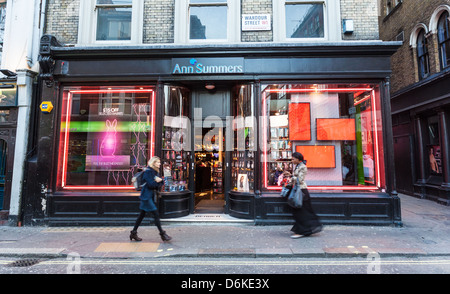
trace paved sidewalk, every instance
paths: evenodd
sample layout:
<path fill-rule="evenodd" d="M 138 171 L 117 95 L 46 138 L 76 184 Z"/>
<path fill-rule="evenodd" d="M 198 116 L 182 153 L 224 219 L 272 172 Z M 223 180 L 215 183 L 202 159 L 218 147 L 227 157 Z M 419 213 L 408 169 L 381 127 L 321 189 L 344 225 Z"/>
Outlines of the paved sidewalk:
<path fill-rule="evenodd" d="M 247 223 L 218 223 L 208 222 L 198 223 L 164 222 L 163 227 L 174 240 L 164 243 L 160 238 L 155 226 L 142 226 L 139 230 L 139 236 L 143 238 L 143 242 L 129 242 L 130 227 L 17 227 L 0 226 L 0 257 L 64 257 L 74 254 L 87 258 L 140 258 L 175 257 L 341 257 L 364 256 L 369 253 L 376 253 L 382 256 L 419 256 L 450 255 L 450 208 L 428 200 L 418 199 L 410 196 L 400 195 L 401 201 L 403 227 L 396 227 L 327 225 L 321 233 L 306 238 L 290 239 L 290 226 L 257 226 Z"/>

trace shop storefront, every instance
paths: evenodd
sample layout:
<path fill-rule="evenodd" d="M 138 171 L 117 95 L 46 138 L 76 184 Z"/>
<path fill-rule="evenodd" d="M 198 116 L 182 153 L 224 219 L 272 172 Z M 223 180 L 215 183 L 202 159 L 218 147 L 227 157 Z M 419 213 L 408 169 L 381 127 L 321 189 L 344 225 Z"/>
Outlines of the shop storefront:
<path fill-rule="evenodd" d="M 450 205 L 450 135 L 449 128 L 450 106 L 450 71 L 447 69 L 427 80 L 420 82 L 397 93 L 392 99 L 392 105 L 394 148 L 396 160 L 406 163 L 395 167 L 398 180 L 398 190 L 403 193 L 432 200 L 445 205 Z"/>
<path fill-rule="evenodd" d="M 153 155 L 160 156 L 165 184 L 157 200 L 162 218 L 177 218 L 200 213 L 224 213 L 236 218 L 254 220 L 256 224 L 291 223 L 291 212 L 284 199 L 278 196 L 284 178 L 292 169 L 292 152 L 298 151 L 304 154 L 309 169 L 307 180 L 315 209 L 325 223 L 397 224 L 401 221 L 399 200 L 396 194 L 392 150 L 388 81 L 390 70 L 389 59 L 397 47 L 397 43 L 381 42 L 355 44 L 323 44 L 319 46 L 285 44 L 204 46 L 175 46 L 123 48 L 71 48 L 51 46 L 40 55 L 54 64 L 41 73 L 42 94 L 40 103 L 50 101 L 54 107 L 51 112 L 41 113 L 35 161 L 29 163 L 28 175 L 34 174 L 33 180 L 28 182 L 29 202 L 40 203 L 28 215 L 52 225 L 99 224 L 131 224 L 138 212 L 138 193 L 132 189 L 131 178 Z"/>

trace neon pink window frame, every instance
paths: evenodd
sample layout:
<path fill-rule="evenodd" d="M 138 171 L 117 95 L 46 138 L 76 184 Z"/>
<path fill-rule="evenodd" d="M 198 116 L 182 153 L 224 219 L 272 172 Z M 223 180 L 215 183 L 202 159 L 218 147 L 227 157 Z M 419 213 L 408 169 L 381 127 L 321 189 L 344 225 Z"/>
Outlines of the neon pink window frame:
<path fill-rule="evenodd" d="M 379 105 L 376 100 L 375 91 L 375 87 L 347 87 L 343 88 L 289 88 L 269 89 L 262 91 L 262 115 L 267 116 L 267 104 L 266 99 L 270 96 L 267 94 L 274 93 L 323 93 L 370 92 L 370 95 L 364 99 L 354 103 L 357 105 L 369 99 L 371 100 L 373 121 L 378 121 L 377 108 Z M 377 137 L 380 136 L 377 123 L 374 123 L 374 127 L 373 132 L 375 140 L 375 162 L 376 186 L 307 186 L 312 190 L 335 190 L 358 191 L 372 191 L 382 189 L 382 184 L 385 180 L 380 178 L 385 176 L 385 174 L 380 167 L 384 166 L 381 161 L 382 155 L 379 154 L 379 151 L 381 139 Z M 266 130 L 268 129 L 268 117 L 265 117 L 262 121 L 261 125 L 263 138 L 262 155 L 263 173 L 262 188 L 266 190 L 281 190 L 281 187 L 277 186 L 272 186 L 268 184 L 268 142 L 268 138 Z"/>
<path fill-rule="evenodd" d="M 146 120 L 151 121 L 150 140 L 150 150 L 149 158 L 153 157 L 155 153 L 155 92 L 153 88 L 135 86 L 135 88 L 125 87 L 118 87 L 103 89 L 82 89 L 70 89 L 64 93 L 67 97 L 62 106 L 62 110 L 66 115 L 65 123 L 66 129 L 70 129 L 70 121 L 72 109 L 72 98 L 73 94 L 83 94 L 128 93 L 150 93 L 151 115 Z M 60 132 L 61 136 L 60 140 L 64 143 L 62 150 L 62 156 L 61 171 L 58 170 L 58 187 L 63 189 L 84 190 L 129 190 L 135 188 L 131 185 L 119 185 L 115 186 L 107 185 L 89 185 L 84 186 L 78 185 L 67 185 L 67 170 L 68 152 L 70 131 L 66 131 L 64 132 Z"/>

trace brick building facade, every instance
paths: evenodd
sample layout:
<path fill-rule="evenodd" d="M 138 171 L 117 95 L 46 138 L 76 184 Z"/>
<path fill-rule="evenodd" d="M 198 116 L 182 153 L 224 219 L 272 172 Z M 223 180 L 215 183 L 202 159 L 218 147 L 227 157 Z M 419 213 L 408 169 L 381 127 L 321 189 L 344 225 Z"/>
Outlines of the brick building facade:
<path fill-rule="evenodd" d="M 144 19 L 143 44 L 157 44 L 174 43 L 174 14 L 175 0 L 144 0 Z M 45 32 L 43 33 L 55 36 L 61 44 L 74 45 L 78 43 L 78 29 L 80 0 L 49 0 L 47 6 L 47 16 Z M 342 31 L 342 40 L 379 40 L 378 25 L 378 13 L 377 0 L 366 1 L 358 0 L 339 0 L 341 21 L 344 19 L 352 19 L 354 23 L 354 30 L 352 34 L 345 34 Z M 242 14 L 270 14 L 273 21 L 273 0 L 242 0 L 240 9 Z M 273 30 L 258 32 L 242 32 L 241 37 L 241 42 L 273 42 Z"/>
<path fill-rule="evenodd" d="M 28 195 L 24 222 L 43 221 L 51 225 L 116 223 L 129 224 L 134 222 L 139 201 L 130 184 L 131 177 L 153 155 L 160 156 L 166 181 L 158 197 L 158 207 L 162 218 L 188 217 L 199 212 L 204 201 L 215 200 L 214 209 L 235 218 L 251 220 L 258 224 L 291 223 L 292 210 L 280 195 L 280 171 L 293 172 L 292 154 L 298 150 L 308 156 L 308 182 L 314 207 L 325 223 L 399 224 L 401 219 L 393 172 L 391 124 L 389 113 L 387 83 L 390 72 L 390 56 L 398 49 L 399 42 L 379 41 L 377 0 L 310 0 L 306 1 L 258 0 L 199 1 L 181 0 L 139 0 L 102 3 L 92 0 L 48 0 L 45 31 L 41 44 L 40 99 L 52 101 L 55 109 L 49 114 L 40 114 L 34 150 L 36 160 L 29 163 L 29 175 L 36 175 L 27 183 Z M 334 131 L 339 128 L 348 130 L 344 135 Z"/>
<path fill-rule="evenodd" d="M 380 27 L 380 39 L 385 40 L 399 40 L 404 43 L 392 57 L 391 99 L 394 140 L 396 159 L 398 189 L 402 192 L 420 197 L 432 199 L 449 206 L 450 202 L 449 113 L 450 99 L 450 68 L 448 62 L 450 51 L 449 33 L 448 28 L 449 24 L 450 0 L 436 0 L 422 1 L 418 0 L 402 1 L 383 0 L 381 4 Z"/>

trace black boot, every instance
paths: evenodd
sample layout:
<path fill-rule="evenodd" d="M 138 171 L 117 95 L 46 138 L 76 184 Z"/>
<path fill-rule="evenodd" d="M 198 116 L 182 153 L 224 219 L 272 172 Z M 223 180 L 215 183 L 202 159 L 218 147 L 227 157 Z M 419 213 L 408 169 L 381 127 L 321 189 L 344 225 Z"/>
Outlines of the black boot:
<path fill-rule="evenodd" d="M 130 232 L 130 240 L 131 242 L 134 238 L 135 241 L 142 241 L 142 239 L 138 237 L 137 233 L 138 232 L 134 230 Z"/>
<path fill-rule="evenodd" d="M 161 231 L 163 232 L 160 232 L 161 239 L 164 241 L 170 241 L 172 238 L 171 237 L 167 235 L 165 231 Z"/>

